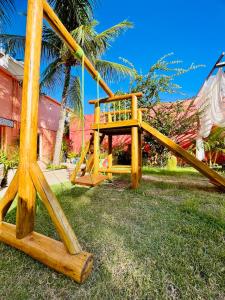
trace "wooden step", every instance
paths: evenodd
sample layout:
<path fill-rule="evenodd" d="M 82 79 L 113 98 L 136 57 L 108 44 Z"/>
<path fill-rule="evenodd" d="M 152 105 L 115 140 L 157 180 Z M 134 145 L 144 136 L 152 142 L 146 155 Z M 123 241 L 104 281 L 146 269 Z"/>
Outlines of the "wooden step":
<path fill-rule="evenodd" d="M 99 175 L 95 176 L 97 175 L 86 175 L 82 177 L 79 177 L 75 179 L 74 184 L 82 185 L 85 186 L 89 186 L 93 187 L 98 185 L 103 181 L 107 179 L 108 179 L 108 177 L 104 175 L 99 174 Z"/>

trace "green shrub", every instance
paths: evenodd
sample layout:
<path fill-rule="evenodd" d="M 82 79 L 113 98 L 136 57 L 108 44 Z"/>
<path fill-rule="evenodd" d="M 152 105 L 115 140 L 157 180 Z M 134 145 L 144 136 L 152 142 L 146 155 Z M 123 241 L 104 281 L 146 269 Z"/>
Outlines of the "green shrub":
<path fill-rule="evenodd" d="M 173 155 L 170 155 L 168 158 L 166 168 L 169 170 L 176 170 L 177 166 L 177 157 Z"/>
<path fill-rule="evenodd" d="M 56 166 L 52 164 L 48 164 L 46 168 L 48 169 L 46 170 L 53 170 L 51 171 L 56 170 L 67 169 L 67 166 L 66 165 L 62 165 Z"/>

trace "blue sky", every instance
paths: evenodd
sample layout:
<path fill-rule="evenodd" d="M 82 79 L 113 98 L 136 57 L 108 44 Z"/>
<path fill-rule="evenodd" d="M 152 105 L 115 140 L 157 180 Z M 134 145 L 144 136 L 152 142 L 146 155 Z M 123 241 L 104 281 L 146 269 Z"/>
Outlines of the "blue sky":
<path fill-rule="evenodd" d="M 185 96 L 176 95 L 172 97 L 169 95 L 163 95 L 163 100 L 173 100 L 184 97 L 190 97 L 196 94 L 208 73 L 214 64 L 221 52 L 225 50 L 224 33 L 225 25 L 225 0 L 191 0 L 187 1 L 181 0 L 160 0 L 156 1 L 150 0 L 141 0 L 137 1 L 129 0 L 98 0 L 98 4 L 94 10 L 95 17 L 100 23 L 96 30 L 101 31 L 125 19 L 134 22 L 134 29 L 129 30 L 113 43 L 111 48 L 105 57 L 105 59 L 119 62 L 119 57 L 124 57 L 133 62 L 136 68 L 144 73 L 159 58 L 165 54 L 175 52 L 174 58 L 183 60 L 183 66 L 188 67 L 191 63 L 204 64 L 207 66 L 178 78 L 177 83 L 183 87 L 182 92 L 185 92 Z M 25 18 L 18 14 L 14 17 L 14 25 L 10 29 L 10 33 L 25 34 Z M 85 87 L 86 103 L 89 99 L 96 98 L 96 85 L 86 73 Z M 128 82 L 124 81 L 117 84 L 109 85 L 114 91 L 119 89 L 126 91 L 128 87 Z M 16 0 L 16 4 L 18 12 L 22 12 L 26 10 L 26 0 Z M 51 95 L 60 100 L 60 89 Z M 87 114 L 92 111 L 91 107 L 87 104 L 85 109 Z"/>

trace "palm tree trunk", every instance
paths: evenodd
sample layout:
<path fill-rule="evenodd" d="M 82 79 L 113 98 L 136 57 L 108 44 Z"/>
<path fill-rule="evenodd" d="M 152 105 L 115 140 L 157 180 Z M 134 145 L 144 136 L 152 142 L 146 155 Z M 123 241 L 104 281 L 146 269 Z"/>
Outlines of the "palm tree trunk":
<path fill-rule="evenodd" d="M 66 108 L 67 100 L 69 89 L 71 73 L 71 68 L 70 66 L 66 66 L 65 73 L 65 77 L 64 86 L 62 94 L 62 100 L 61 104 L 60 113 L 59 124 L 56 136 L 56 140 L 55 145 L 53 160 L 53 165 L 58 166 L 60 163 L 60 159 L 62 146 L 64 130 L 65 126 L 66 112 Z"/>

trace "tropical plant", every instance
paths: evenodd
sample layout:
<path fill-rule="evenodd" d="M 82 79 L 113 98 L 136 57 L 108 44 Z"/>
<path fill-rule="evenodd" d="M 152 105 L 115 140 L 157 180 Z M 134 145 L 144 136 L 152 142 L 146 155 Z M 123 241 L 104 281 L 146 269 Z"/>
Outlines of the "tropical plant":
<path fill-rule="evenodd" d="M 14 1 L 12 0 L 0 0 L 0 25 L 10 24 L 11 20 L 11 15 L 15 10 Z"/>
<path fill-rule="evenodd" d="M 0 183 L 0 185 L 1 187 L 7 184 L 7 180 L 8 174 L 9 169 L 15 168 L 18 166 L 19 162 L 19 153 L 18 149 L 10 149 L 6 152 L 0 149 L 0 165 L 2 165 L 4 166 L 3 177 Z"/>
<path fill-rule="evenodd" d="M 217 127 L 218 128 L 214 128 L 214 129 L 206 140 L 204 140 L 204 145 L 205 149 L 208 154 L 209 164 L 211 166 L 215 164 L 216 164 L 219 153 L 221 153 L 225 154 L 225 128 L 221 128 Z"/>
<path fill-rule="evenodd" d="M 183 95 L 181 91 L 181 87 L 176 82 L 176 78 L 189 72 L 204 66 L 192 64 L 187 68 L 183 68 L 181 60 L 168 60 L 174 53 L 170 53 L 163 56 L 151 66 L 146 74 L 141 74 L 137 71 L 132 63 L 127 60 L 122 58 L 123 62 L 129 65 L 129 66 L 133 71 L 135 75 L 133 79 L 131 79 L 130 86 L 130 92 L 143 92 L 143 97 L 139 101 L 139 107 L 144 107 L 149 109 L 143 116 L 143 118 L 160 131 L 169 137 L 174 139 L 181 134 L 191 130 L 193 131 L 196 126 L 197 129 L 197 113 L 194 104 L 194 98 L 188 102 L 179 101 L 169 102 L 162 101 L 162 98 L 166 95 L 179 94 Z M 151 153 L 152 163 L 156 163 L 161 165 L 166 163 L 168 152 L 163 145 L 160 144 L 151 137 L 146 135 L 145 138 L 145 142 L 149 144 L 151 148 Z"/>

